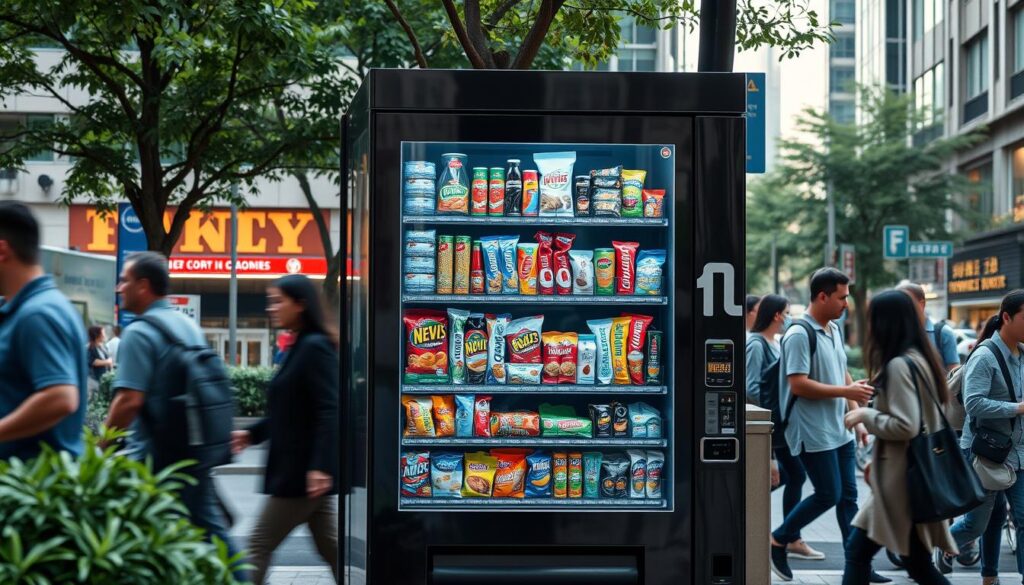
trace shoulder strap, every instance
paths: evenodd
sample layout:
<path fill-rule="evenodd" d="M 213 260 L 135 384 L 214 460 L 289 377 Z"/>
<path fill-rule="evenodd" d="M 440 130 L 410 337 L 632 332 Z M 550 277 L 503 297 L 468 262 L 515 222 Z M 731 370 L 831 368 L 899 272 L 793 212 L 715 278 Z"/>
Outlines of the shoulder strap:
<path fill-rule="evenodd" d="M 999 349 L 991 339 L 982 342 L 982 344 L 989 349 L 996 359 L 998 363 L 1008 389 L 1008 391 L 1013 402 L 1017 401 L 1016 395 L 1007 364 L 1004 357 Z"/>
<path fill-rule="evenodd" d="M 924 433 L 925 429 L 923 408 L 920 395 L 920 389 L 918 385 L 918 381 L 920 373 L 914 361 L 908 356 L 905 355 L 901 357 L 905 361 L 911 372 L 919 407 L 921 413 L 920 418 L 920 433 Z M 936 395 L 932 393 L 931 388 L 926 388 L 927 393 L 937 408 L 946 428 L 952 428 L 945 414 L 944 409 L 937 399 Z"/>
<path fill-rule="evenodd" d="M 935 324 L 933 333 L 935 346 L 941 357 L 942 345 L 941 341 L 942 339 L 942 332 L 945 326 L 945 321 L 940 321 Z"/>
<path fill-rule="evenodd" d="M 817 342 L 815 329 L 808 323 L 802 319 L 793 322 L 789 327 L 798 326 L 803 328 L 807 334 L 808 338 L 810 358 L 813 359 L 816 351 Z M 783 424 L 788 423 L 798 397 L 791 393 L 782 421 Z"/>

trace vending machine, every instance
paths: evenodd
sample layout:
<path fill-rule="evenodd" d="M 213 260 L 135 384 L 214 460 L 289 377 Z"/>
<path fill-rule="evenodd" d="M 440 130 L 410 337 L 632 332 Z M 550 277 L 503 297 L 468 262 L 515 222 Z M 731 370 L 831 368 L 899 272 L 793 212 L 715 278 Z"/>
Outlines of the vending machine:
<path fill-rule="evenodd" d="M 382 584 L 740 584 L 744 582 L 743 340 L 745 80 L 740 74 L 375 70 L 370 73 L 343 121 L 344 196 L 348 211 L 344 241 L 351 264 L 344 283 L 343 422 L 343 555 L 347 582 Z"/>

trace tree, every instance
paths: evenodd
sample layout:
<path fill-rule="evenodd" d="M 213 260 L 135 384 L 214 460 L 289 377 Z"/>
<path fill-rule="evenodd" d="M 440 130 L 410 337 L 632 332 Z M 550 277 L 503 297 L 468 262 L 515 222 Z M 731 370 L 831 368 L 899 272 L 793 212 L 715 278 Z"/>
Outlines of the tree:
<path fill-rule="evenodd" d="M 538 2 L 522 0 L 466 0 L 460 9 L 453 0 L 441 0 L 450 28 L 447 37 L 454 36 L 470 65 L 478 69 L 531 69 L 546 49 L 555 51 L 545 56 L 557 59 L 562 55 L 591 67 L 608 59 L 616 50 L 621 39 L 620 16 L 629 15 L 642 25 L 664 28 L 679 24 L 693 30 L 699 19 L 699 9 L 693 0 L 544 0 Z M 791 58 L 818 42 L 831 42 L 831 24 L 822 22 L 807 0 L 777 0 L 769 6 L 759 0 L 739 0 L 737 20 L 737 46 L 744 50 L 770 45 L 781 49 L 781 58 Z M 424 29 L 416 23 L 431 11 L 424 12 L 424 0 L 384 0 L 407 37 L 407 59 L 423 69 L 431 66 L 431 50 L 438 45 L 434 42 L 424 43 L 420 37 Z M 437 29 L 427 28 L 427 34 L 433 37 Z M 392 37 L 390 48 L 396 46 Z"/>
<path fill-rule="evenodd" d="M 0 5 L 0 97 L 21 92 L 47 96 L 63 104 L 71 113 L 47 128 L 24 128 L 0 144 L 0 167 L 20 167 L 27 154 L 46 149 L 74 159 L 60 201 L 86 200 L 107 211 L 122 197 L 130 201 L 144 226 L 149 249 L 169 254 L 193 208 L 224 200 L 244 204 L 244 195 L 232 196 L 230 186 L 237 181 L 246 184 L 282 165 L 282 155 L 307 149 L 313 133 L 307 125 L 282 124 L 275 114 L 283 109 L 294 120 L 318 109 L 321 103 L 307 103 L 304 84 L 330 74 L 330 55 L 306 16 L 312 5 L 308 0 L 200 0 L 184 3 L 173 0 L 125 0 L 109 3 L 86 0 L 9 0 Z M 38 46 L 54 46 L 65 50 L 57 63 L 49 67 L 35 55 Z M 164 213 L 176 206 L 167 227 L 164 222 Z M 85 101 L 67 96 L 86 93 Z"/>
<path fill-rule="evenodd" d="M 805 273 L 820 266 L 827 240 L 825 187 L 830 184 L 836 211 L 836 242 L 852 244 L 858 257 L 856 283 L 852 290 L 858 331 L 864 331 L 867 291 L 893 284 L 905 276 L 902 263 L 882 262 L 882 229 L 885 224 L 908 225 L 915 240 L 942 240 L 955 238 L 948 228 L 947 209 L 965 215 L 972 213 L 959 204 L 957 196 L 971 188 L 964 177 L 946 172 L 944 162 L 957 151 L 980 140 L 977 133 L 918 144 L 935 121 L 929 112 L 915 112 L 911 97 L 900 96 L 883 89 L 865 89 L 860 92 L 864 122 L 860 125 L 838 123 L 824 112 L 809 110 L 800 118 L 797 129 L 809 138 L 802 140 L 784 140 L 780 145 L 782 154 L 779 174 L 753 189 L 748 203 L 748 272 L 767 275 L 768 267 L 760 250 L 774 233 L 780 235 L 788 268 Z"/>

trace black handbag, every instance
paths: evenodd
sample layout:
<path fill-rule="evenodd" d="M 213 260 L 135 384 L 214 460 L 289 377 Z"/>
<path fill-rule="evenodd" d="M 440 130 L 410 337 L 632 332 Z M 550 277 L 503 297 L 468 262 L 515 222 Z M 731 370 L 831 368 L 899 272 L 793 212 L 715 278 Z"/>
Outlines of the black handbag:
<path fill-rule="evenodd" d="M 924 424 L 924 413 L 918 383 L 918 369 L 911 359 L 903 356 L 911 372 L 920 411 L 920 429 L 918 435 L 909 442 L 907 453 L 907 478 L 912 520 L 915 524 L 942 521 L 959 516 L 977 507 L 985 499 L 985 492 L 977 476 L 962 454 L 956 434 L 952 429 L 937 399 L 929 388 L 925 388 L 943 419 L 944 427 L 929 433 Z"/>
<path fill-rule="evenodd" d="M 1011 431 L 1010 435 L 993 429 L 988 428 L 971 420 L 971 429 L 974 436 L 971 446 L 971 451 L 976 455 L 997 464 L 1004 463 L 1013 447 L 1012 435 L 1016 421 L 1016 417 L 1010 419 Z M 990 339 L 981 343 L 992 352 L 998 363 L 1012 401 L 1017 402 L 1012 381 L 1005 359 L 998 347 Z"/>

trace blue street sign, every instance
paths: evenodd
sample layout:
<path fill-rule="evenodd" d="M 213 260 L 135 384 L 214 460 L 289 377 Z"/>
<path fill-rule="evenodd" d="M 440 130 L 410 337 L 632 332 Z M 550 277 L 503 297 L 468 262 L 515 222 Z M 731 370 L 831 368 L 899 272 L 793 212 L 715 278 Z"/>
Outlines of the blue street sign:
<path fill-rule="evenodd" d="M 747 106 L 746 119 L 746 173 L 764 173 L 766 169 L 766 137 L 765 114 L 766 100 L 765 73 L 746 73 L 746 102 Z"/>
<path fill-rule="evenodd" d="M 919 242 L 909 242 L 908 255 L 911 258 L 951 258 L 953 255 L 953 243 L 949 241 L 919 241 Z"/>
<path fill-rule="evenodd" d="M 883 228 L 883 258 L 888 260 L 905 259 L 908 257 L 908 250 L 910 230 L 908 226 L 888 225 Z"/>
<path fill-rule="evenodd" d="M 117 267 L 117 278 L 119 278 L 126 258 L 133 253 L 147 250 L 148 246 L 145 232 L 141 222 L 130 203 L 118 203 L 118 210 Z M 117 302 L 118 306 L 118 322 L 123 328 L 135 318 L 133 314 L 120 308 L 122 300 L 118 294 Z"/>

